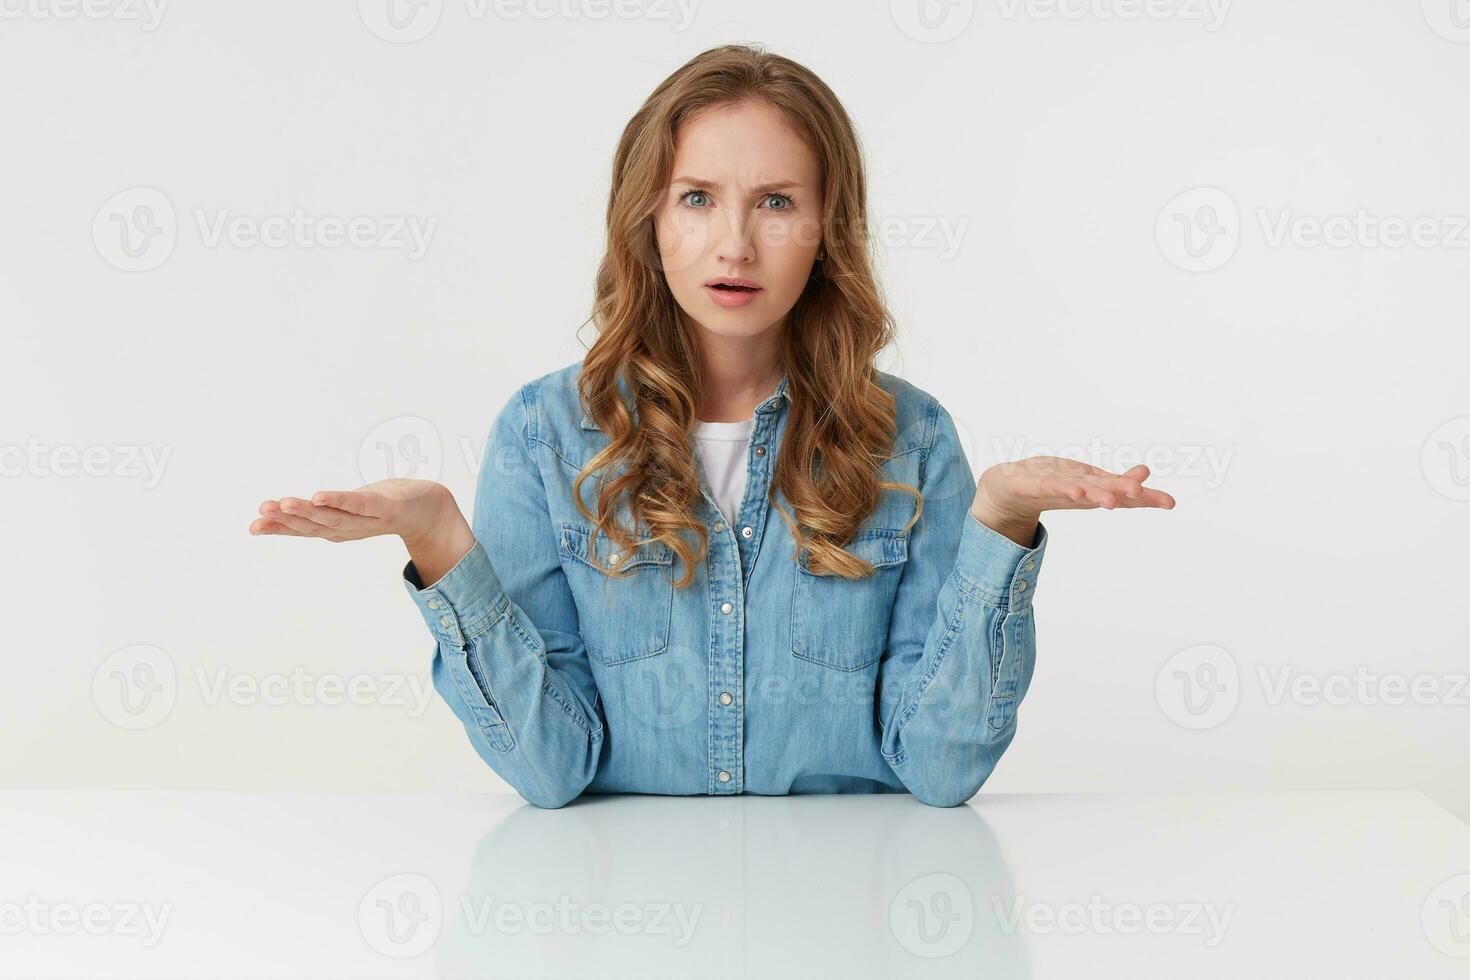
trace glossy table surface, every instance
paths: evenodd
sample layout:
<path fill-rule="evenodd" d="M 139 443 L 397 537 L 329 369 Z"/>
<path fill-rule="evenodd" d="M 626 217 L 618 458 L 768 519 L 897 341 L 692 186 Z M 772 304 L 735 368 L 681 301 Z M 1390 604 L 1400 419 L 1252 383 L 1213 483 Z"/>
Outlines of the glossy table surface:
<path fill-rule="evenodd" d="M 0 792 L 0 975 L 41 977 L 1053 977 L 1470 977 L 1470 826 L 1415 792 L 1280 792 L 1171 795 L 980 795 L 963 807 L 937 810 L 906 796 L 680 798 L 587 796 L 560 810 L 538 810 L 514 796 L 35 790 Z"/>

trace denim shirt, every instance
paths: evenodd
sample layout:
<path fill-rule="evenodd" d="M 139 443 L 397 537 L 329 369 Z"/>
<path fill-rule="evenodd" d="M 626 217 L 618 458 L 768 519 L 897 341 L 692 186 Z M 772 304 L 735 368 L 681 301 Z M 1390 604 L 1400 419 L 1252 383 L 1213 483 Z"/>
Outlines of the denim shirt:
<path fill-rule="evenodd" d="M 916 501 L 911 493 L 883 488 L 878 507 L 844 547 L 876 567 L 861 580 L 814 574 L 767 497 L 787 418 L 787 377 L 758 408 L 747 453 L 748 485 L 734 524 L 724 521 L 698 465 L 703 493 L 695 516 L 709 530 L 710 546 L 690 585 L 677 590 L 674 551 L 661 541 L 618 553 L 604 535 L 588 559 L 590 524 L 573 504 L 573 479 L 610 440 L 583 412 L 576 393 L 580 361 L 522 385 L 498 412 L 485 445 L 471 522 L 476 544 L 441 579 L 425 588 L 410 560 L 403 582 L 436 640 L 431 678 L 485 763 L 533 805 L 558 808 L 584 792 L 674 794 L 910 793 L 931 806 L 956 806 L 977 793 L 1014 737 L 1018 707 L 1034 669 L 1033 599 L 1048 535 L 1043 525 L 1027 549 L 980 523 L 970 512 L 976 485 L 950 415 L 932 396 L 900 378 L 878 371 L 876 380 L 896 401 L 896 438 L 881 478 L 919 488 L 925 501 L 921 518 L 906 532 Z M 597 478 L 588 476 L 582 498 L 594 510 Z M 612 580 L 603 570 L 615 563 L 630 570 L 629 578 Z M 624 528 L 635 528 L 625 502 L 616 513 Z"/>

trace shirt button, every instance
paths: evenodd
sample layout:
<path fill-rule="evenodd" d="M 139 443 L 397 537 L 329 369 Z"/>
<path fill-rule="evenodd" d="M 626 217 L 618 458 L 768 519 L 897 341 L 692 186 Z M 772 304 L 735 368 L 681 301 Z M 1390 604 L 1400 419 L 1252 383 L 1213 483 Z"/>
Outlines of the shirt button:
<path fill-rule="evenodd" d="M 722 705 L 728 705 L 732 703 L 733 699 L 731 694 L 727 692 L 724 692 L 719 695 L 719 700 Z"/>
<path fill-rule="evenodd" d="M 1018 580 L 1016 587 L 1017 591 L 1024 591 L 1027 587 L 1027 583 L 1024 579 L 1019 581 Z"/>
<path fill-rule="evenodd" d="M 731 779 L 729 772 L 722 770 L 716 775 L 720 782 L 727 782 Z"/>
<path fill-rule="evenodd" d="M 753 528 L 746 526 L 741 528 L 741 536 L 747 539 L 753 536 Z"/>
<path fill-rule="evenodd" d="M 716 521 L 714 527 L 714 531 L 717 533 L 723 532 L 725 526 L 723 521 Z"/>
<path fill-rule="evenodd" d="M 428 608 L 433 609 L 438 609 L 438 604 L 435 600 L 431 599 L 427 601 Z"/>
<path fill-rule="evenodd" d="M 621 556 L 617 553 L 612 553 L 606 560 L 606 564 L 610 566 L 614 565 L 619 561 Z"/>
<path fill-rule="evenodd" d="M 762 457 L 766 455 L 766 448 L 763 446 L 757 446 L 755 450 L 757 456 L 761 456 Z"/>
<path fill-rule="evenodd" d="M 1034 570 L 1034 561 L 1027 561 L 1024 566 L 1024 570 L 1028 572 Z"/>
<path fill-rule="evenodd" d="M 448 615 L 442 615 L 439 620 L 441 625 L 446 627 L 450 626 L 452 621 Z"/>
<path fill-rule="evenodd" d="M 722 613 L 729 615 L 733 609 L 733 604 L 726 600 L 720 607 Z"/>

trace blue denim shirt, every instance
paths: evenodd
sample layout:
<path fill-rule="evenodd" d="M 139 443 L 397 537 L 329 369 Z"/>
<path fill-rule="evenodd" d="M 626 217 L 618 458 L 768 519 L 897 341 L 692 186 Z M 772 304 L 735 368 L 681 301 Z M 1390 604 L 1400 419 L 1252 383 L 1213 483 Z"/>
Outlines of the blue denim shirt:
<path fill-rule="evenodd" d="M 557 808 L 584 792 L 674 794 L 910 793 L 928 805 L 957 806 L 976 794 L 1015 735 L 1016 715 L 1034 668 L 1033 599 L 1048 535 L 1040 525 L 1032 548 L 1021 547 L 969 514 L 976 486 L 950 415 L 931 395 L 895 376 L 878 371 L 878 382 L 896 401 L 896 441 L 882 478 L 920 488 L 925 502 L 919 523 L 904 533 L 916 502 L 910 493 L 883 489 L 878 507 L 845 548 L 876 566 L 872 576 L 855 580 L 813 574 L 767 497 L 788 414 L 786 376 L 757 410 L 747 457 L 748 485 L 735 522 L 727 525 L 703 480 L 698 514 L 710 534 L 710 549 L 689 587 L 676 590 L 674 552 L 660 541 L 618 555 L 602 535 L 595 561 L 586 555 L 590 525 L 573 504 L 572 482 L 585 463 L 611 441 L 583 413 L 576 393 L 580 361 L 524 384 L 498 412 L 485 446 L 471 522 L 477 544 L 438 581 L 425 588 L 411 561 L 403 571 L 404 584 L 436 640 L 431 678 L 483 760 L 533 805 Z M 610 579 L 599 564 L 621 563 L 632 571 L 627 579 Z M 582 487 L 584 501 L 595 510 L 596 478 Z M 623 527 L 634 527 L 625 503 L 618 515 Z"/>

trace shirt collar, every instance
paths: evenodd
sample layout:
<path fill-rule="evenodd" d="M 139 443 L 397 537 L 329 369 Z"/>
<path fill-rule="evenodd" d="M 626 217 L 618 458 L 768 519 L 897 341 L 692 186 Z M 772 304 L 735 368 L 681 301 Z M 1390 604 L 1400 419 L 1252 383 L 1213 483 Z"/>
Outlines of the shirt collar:
<path fill-rule="evenodd" d="M 783 372 L 773 393 L 755 409 L 755 413 L 764 413 L 776 411 L 782 399 L 788 399 L 789 383 L 789 377 Z M 594 430 L 598 428 L 585 411 L 581 418 L 580 426 L 584 429 Z"/>

